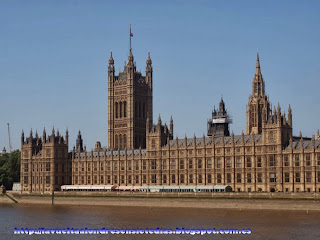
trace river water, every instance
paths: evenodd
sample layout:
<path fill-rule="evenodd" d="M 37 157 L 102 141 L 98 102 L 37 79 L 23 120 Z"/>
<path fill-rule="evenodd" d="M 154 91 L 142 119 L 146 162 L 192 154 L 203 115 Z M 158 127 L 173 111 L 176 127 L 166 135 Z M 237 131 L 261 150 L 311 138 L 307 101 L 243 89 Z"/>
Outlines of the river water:
<path fill-rule="evenodd" d="M 320 212 L 312 211 L 285 211 L 263 210 L 238 210 L 174 208 L 127 207 L 86 206 L 36 205 L 25 205 L 18 204 L 14 205 L 0 205 L 0 239 L 261 239 L 288 239 L 292 240 L 301 239 L 320 239 Z M 251 229 L 251 234 L 239 235 L 192 235 L 183 234 L 177 235 L 145 235 L 141 234 L 137 235 L 127 235 L 123 234 L 115 235 L 110 234 L 106 235 L 33 235 L 14 235 L 14 228 L 69 228 L 124 228 L 162 228 L 173 229 L 180 228 L 201 229 L 210 228 L 223 229 L 228 228 Z"/>

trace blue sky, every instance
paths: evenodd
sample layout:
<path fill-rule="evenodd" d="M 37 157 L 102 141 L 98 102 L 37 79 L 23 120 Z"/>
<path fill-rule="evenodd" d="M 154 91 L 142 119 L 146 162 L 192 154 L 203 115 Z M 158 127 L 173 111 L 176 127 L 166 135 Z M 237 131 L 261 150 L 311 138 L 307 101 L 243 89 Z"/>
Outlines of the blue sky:
<path fill-rule="evenodd" d="M 287 112 L 288 104 L 292 105 L 294 134 L 298 135 L 301 130 L 304 136 L 312 136 L 320 126 L 320 109 L 319 92 L 320 82 L 319 43 L 320 3 L 316 1 L 71 1 L 0 1 L 0 77 L 1 83 L 0 106 L 2 112 L 0 116 L 0 147 L 8 148 L 7 121 L 11 124 L 11 133 L 13 148 L 20 148 L 20 135 L 23 128 L 27 136 L 31 128 L 42 132 L 44 126 L 49 132 L 53 126 L 63 132 L 68 127 L 71 141 L 69 148 L 75 144 L 77 132 L 81 128 L 85 144 L 91 149 L 97 140 L 101 141 L 103 146 L 107 146 L 107 62 L 112 50 L 115 61 L 116 71 L 122 70 L 129 51 L 129 24 L 131 23 L 134 36 L 132 40 L 133 52 L 139 70 L 144 71 L 148 51 L 150 51 L 154 69 L 154 120 L 160 113 L 163 121 L 169 122 L 171 114 L 174 120 L 174 135 L 180 137 L 192 137 L 194 133 L 200 137 L 206 130 L 206 121 L 210 116 L 212 108 L 218 105 L 222 94 L 227 109 L 233 117 L 232 131 L 238 135 L 245 129 L 246 117 L 245 113 L 255 69 L 256 52 L 259 48 L 261 67 L 267 92 L 273 105 L 280 103 L 282 110 Z"/>

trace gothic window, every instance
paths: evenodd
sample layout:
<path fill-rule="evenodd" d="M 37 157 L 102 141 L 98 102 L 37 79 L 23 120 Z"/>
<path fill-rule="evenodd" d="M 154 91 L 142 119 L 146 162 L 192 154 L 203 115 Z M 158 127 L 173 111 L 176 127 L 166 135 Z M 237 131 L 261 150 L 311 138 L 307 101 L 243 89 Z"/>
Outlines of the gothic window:
<path fill-rule="evenodd" d="M 138 117 L 138 102 L 136 102 L 135 105 L 135 117 Z"/>
<path fill-rule="evenodd" d="M 221 159 L 219 157 L 217 160 L 217 167 L 218 169 L 221 168 Z"/>
<path fill-rule="evenodd" d="M 247 183 L 251 183 L 251 173 L 248 173 L 247 176 Z"/>
<path fill-rule="evenodd" d="M 166 184 L 167 182 L 167 175 L 164 174 L 163 177 L 163 183 Z"/>
<path fill-rule="evenodd" d="M 122 114 L 123 110 L 122 106 L 122 102 L 120 102 L 120 115 L 119 113 L 120 117 L 121 118 L 122 118 Z"/>
<path fill-rule="evenodd" d="M 207 176 L 207 181 L 210 185 L 212 182 L 212 176 L 213 175 L 209 174 Z"/>
<path fill-rule="evenodd" d="M 120 165 L 121 171 L 124 171 L 125 170 L 125 166 L 124 161 L 121 161 Z"/>
<path fill-rule="evenodd" d="M 176 166 L 175 164 L 175 160 L 172 160 L 171 163 L 171 169 L 174 170 Z"/>
<path fill-rule="evenodd" d="M 120 133 L 119 138 L 119 148 L 122 148 L 122 135 Z"/>
<path fill-rule="evenodd" d="M 273 131 L 270 131 L 269 136 L 269 140 L 272 141 L 274 140 L 274 136 Z"/>
<path fill-rule="evenodd" d="M 207 167 L 208 169 L 212 168 L 212 162 L 211 158 L 208 158 L 207 161 Z"/>
<path fill-rule="evenodd" d="M 252 112 L 253 117 L 252 115 L 253 121 L 253 126 L 257 126 L 256 110 L 255 107 L 253 107 Z"/>
<path fill-rule="evenodd" d="M 175 174 L 172 174 L 171 181 L 172 184 L 175 184 L 176 180 Z"/>
<path fill-rule="evenodd" d="M 189 183 L 193 183 L 193 174 L 189 174 Z M 319 175 L 320 176 L 320 172 Z M 320 177 L 318 178 L 320 179 Z"/>
<path fill-rule="evenodd" d="M 46 184 L 49 185 L 50 183 L 50 176 L 46 176 Z"/>
<path fill-rule="evenodd" d="M 119 142 L 118 137 L 118 135 L 116 135 L 115 138 L 115 146 L 117 149 L 118 145 L 118 140 Z"/>
<path fill-rule="evenodd" d="M 311 183 L 311 176 L 312 178 L 311 172 L 306 172 L 306 182 Z"/>
<path fill-rule="evenodd" d="M 126 148 L 127 146 L 127 137 L 125 133 L 123 136 L 123 147 Z"/>
<path fill-rule="evenodd" d="M 191 158 L 189 161 L 189 169 L 192 169 L 193 167 L 193 162 Z"/>
<path fill-rule="evenodd" d="M 121 175 L 121 183 L 124 184 L 125 178 L 124 180 L 124 175 Z"/>
<path fill-rule="evenodd" d="M 103 184 L 104 182 L 104 176 L 102 176 L 104 175 L 100 176 L 100 184 Z"/>
<path fill-rule="evenodd" d="M 269 166 L 271 167 L 275 167 L 276 165 L 275 155 L 274 157 L 272 154 L 269 158 Z"/>
<path fill-rule="evenodd" d="M 156 174 L 153 174 L 152 177 L 152 184 L 156 184 Z"/>
<path fill-rule="evenodd" d="M 162 168 L 165 169 L 163 170 L 167 169 L 167 163 L 164 159 L 163 164 Z"/>
<path fill-rule="evenodd" d="M 184 184 L 184 175 L 182 173 L 180 176 L 180 183 L 183 184 Z"/>
<path fill-rule="evenodd" d="M 118 103 L 115 103 L 115 117 L 118 118 Z"/>
<path fill-rule="evenodd" d="M 126 100 L 123 104 L 124 112 L 123 116 L 126 118 L 127 116 L 127 105 Z"/>
<path fill-rule="evenodd" d="M 298 167 L 300 166 L 300 162 L 299 155 L 296 155 L 295 158 L 295 166 Z"/>
<path fill-rule="evenodd" d="M 202 159 L 198 159 L 198 168 L 201 169 L 202 167 Z"/>
<path fill-rule="evenodd" d="M 271 183 L 275 183 L 276 181 L 276 173 L 270 173 L 269 176 L 269 180 Z"/>
<path fill-rule="evenodd" d="M 306 165 L 309 166 L 311 165 L 311 159 L 310 154 L 306 154 Z"/>
<path fill-rule="evenodd" d="M 262 167 L 262 162 L 261 157 L 258 157 L 257 160 L 257 167 Z"/>
<path fill-rule="evenodd" d="M 237 168 L 241 168 L 241 159 L 239 156 L 236 160 L 236 166 Z"/>
<path fill-rule="evenodd" d="M 295 173 L 295 182 L 299 183 L 300 181 L 300 173 Z"/>
<path fill-rule="evenodd" d="M 202 175 L 200 173 L 198 176 L 198 183 L 200 183 L 201 185 L 202 181 Z"/>
<path fill-rule="evenodd" d="M 217 183 L 221 183 L 222 179 L 221 178 L 221 174 L 219 172 L 217 175 Z"/>
<path fill-rule="evenodd" d="M 284 157 L 284 166 L 289 166 L 289 157 L 290 156 L 286 155 Z"/>
<path fill-rule="evenodd" d="M 143 167 L 142 165 L 143 170 L 146 170 L 146 160 L 143 160 Z"/>
<path fill-rule="evenodd" d="M 231 183 L 231 174 L 229 173 L 227 173 L 227 183 Z"/>
<path fill-rule="evenodd" d="M 156 170 L 156 160 L 152 160 L 151 163 L 151 168 L 152 170 Z"/>
<path fill-rule="evenodd" d="M 156 148 L 156 144 L 154 139 L 153 139 L 151 144 L 151 148 L 154 149 Z"/>
<path fill-rule="evenodd" d="M 251 158 L 249 157 L 247 157 L 247 167 L 250 168 L 251 168 Z"/>
<path fill-rule="evenodd" d="M 226 161 L 226 166 L 227 168 L 231 168 L 231 159 L 229 156 Z"/>
<path fill-rule="evenodd" d="M 117 171 L 118 169 L 118 163 L 116 162 L 114 162 L 114 171 Z"/>
<path fill-rule="evenodd" d="M 241 173 L 237 173 L 237 183 L 241 183 Z"/>
<path fill-rule="evenodd" d="M 258 94 L 261 94 L 261 85 L 262 84 L 258 83 Z"/>
<path fill-rule="evenodd" d="M 257 178 L 259 184 L 260 183 L 262 182 L 262 174 L 260 173 L 258 173 L 258 178 L 257 176 L 258 180 Z"/>
<path fill-rule="evenodd" d="M 184 169 L 184 160 L 180 160 L 180 169 Z"/>

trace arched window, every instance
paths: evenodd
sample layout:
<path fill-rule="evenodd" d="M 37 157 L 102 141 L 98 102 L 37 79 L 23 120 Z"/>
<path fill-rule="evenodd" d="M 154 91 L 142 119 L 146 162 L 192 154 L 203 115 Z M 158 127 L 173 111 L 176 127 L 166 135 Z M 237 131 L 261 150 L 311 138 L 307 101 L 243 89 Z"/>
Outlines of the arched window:
<path fill-rule="evenodd" d="M 115 138 L 115 148 L 119 147 L 118 146 L 118 135 L 116 135 Z"/>
<path fill-rule="evenodd" d="M 122 118 L 122 110 L 123 112 L 122 106 L 122 102 L 120 102 L 120 118 Z"/>
<path fill-rule="evenodd" d="M 124 107 L 124 113 L 123 115 L 126 119 L 127 115 L 127 107 L 126 100 L 123 105 L 124 105 L 123 109 Z"/>
<path fill-rule="evenodd" d="M 115 103 L 115 117 L 118 118 L 118 103 Z"/>
<path fill-rule="evenodd" d="M 120 133 L 119 138 L 119 148 L 122 148 L 122 135 Z"/>
<path fill-rule="evenodd" d="M 123 147 L 126 148 L 127 146 L 127 137 L 125 133 L 123 136 Z"/>

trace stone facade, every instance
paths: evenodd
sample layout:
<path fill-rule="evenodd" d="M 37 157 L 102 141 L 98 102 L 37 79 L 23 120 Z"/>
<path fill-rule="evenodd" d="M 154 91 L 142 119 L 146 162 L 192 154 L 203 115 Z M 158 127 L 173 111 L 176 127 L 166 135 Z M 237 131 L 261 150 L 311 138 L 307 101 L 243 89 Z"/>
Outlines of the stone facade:
<path fill-rule="evenodd" d="M 54 129 L 52 129 L 52 134 L 46 138 L 46 131 L 43 129 L 43 135 L 41 139 L 36 132 L 34 136 L 31 129 L 29 137 L 25 138 L 23 131 L 21 138 L 21 191 L 28 192 L 50 192 L 56 190 L 60 190 L 61 185 L 67 184 L 71 184 L 72 177 L 71 164 L 71 154 L 68 153 L 68 131 L 66 131 L 65 139 L 60 134 L 58 130 L 56 135 Z"/>
<path fill-rule="evenodd" d="M 58 134 L 46 138 L 44 133 L 43 142 L 37 135 L 34 139 L 31 134 L 25 141 L 22 135 L 21 177 L 22 191 L 49 191 L 58 189 L 63 184 L 86 185 L 110 185 L 108 184 L 135 186 L 148 185 L 230 185 L 235 192 L 320 192 L 320 140 L 319 133 L 311 138 L 296 137 L 292 135 L 292 112 L 289 105 L 288 116 L 281 112 L 280 104 L 273 111 L 268 98 L 265 93 L 265 84 L 261 73 L 259 57 L 257 53 L 256 71 L 252 85 L 252 91 L 247 107 L 247 119 L 246 134 L 225 136 L 230 134 L 223 134 L 208 136 L 178 139 L 173 137 L 173 121 L 171 117 L 169 126 L 163 125 L 160 115 L 156 126 L 152 122 L 152 70 L 150 54 L 147 59 L 146 76 L 142 76 L 136 69 L 131 49 L 124 71 L 115 76 L 114 71 L 114 62 L 111 54 L 108 70 L 108 149 L 101 148 L 99 141 L 90 152 L 82 147 L 82 138 L 79 131 L 77 145 L 68 155 L 68 133 L 64 139 Z M 36 170 L 40 163 L 42 170 Z M 46 172 L 45 166 L 50 166 Z M 63 172 L 61 166 L 65 166 Z M 44 180 L 50 179 L 49 183 Z"/>

